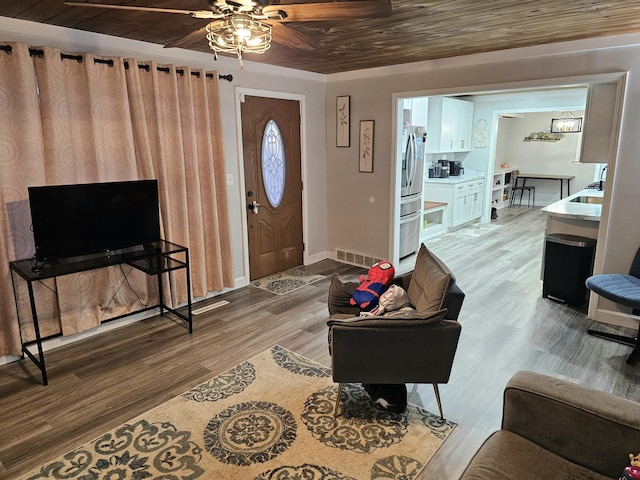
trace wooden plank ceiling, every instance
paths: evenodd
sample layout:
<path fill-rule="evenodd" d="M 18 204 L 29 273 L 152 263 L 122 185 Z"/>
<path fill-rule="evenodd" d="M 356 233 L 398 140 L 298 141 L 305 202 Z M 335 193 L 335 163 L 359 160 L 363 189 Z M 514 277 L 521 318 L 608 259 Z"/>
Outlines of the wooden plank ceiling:
<path fill-rule="evenodd" d="M 506 49 L 580 39 L 636 32 L 640 31 L 640 0 L 392 0 L 392 15 L 387 18 L 316 22 L 292 22 L 285 25 L 310 37 L 318 46 L 311 51 L 290 48 L 275 43 L 264 55 L 248 54 L 245 58 L 249 60 L 326 74 Z M 176 14 L 136 12 L 65 6 L 62 0 L 0 0 L 0 15 L 20 19 L 106 34 L 165 45 L 178 40 L 206 25 L 207 21 Z M 103 3 L 197 10 L 208 9 L 206 0 L 103 0 Z M 205 37 L 185 48 L 210 53 Z M 279 3 L 309 3 L 289 0 Z"/>

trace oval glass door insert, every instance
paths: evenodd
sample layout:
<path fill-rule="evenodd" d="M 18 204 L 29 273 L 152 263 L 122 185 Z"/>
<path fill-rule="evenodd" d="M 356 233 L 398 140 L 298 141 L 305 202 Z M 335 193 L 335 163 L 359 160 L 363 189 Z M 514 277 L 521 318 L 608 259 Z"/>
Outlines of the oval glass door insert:
<path fill-rule="evenodd" d="M 265 190 L 270 203 L 275 209 L 279 206 L 282 200 L 284 193 L 286 162 L 284 150 L 284 145 L 280 129 L 274 120 L 270 120 L 267 124 L 264 131 L 262 142 L 262 174 Z"/>

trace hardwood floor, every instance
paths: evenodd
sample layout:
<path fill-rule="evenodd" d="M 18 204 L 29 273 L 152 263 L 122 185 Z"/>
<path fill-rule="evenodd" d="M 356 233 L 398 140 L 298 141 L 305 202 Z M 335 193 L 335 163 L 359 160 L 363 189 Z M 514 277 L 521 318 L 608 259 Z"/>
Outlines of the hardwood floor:
<path fill-rule="evenodd" d="M 195 317 L 193 335 L 189 335 L 182 323 L 169 317 L 152 318 L 47 352 L 50 385 L 42 387 L 38 370 L 27 360 L 0 367 L 0 426 L 4 435 L 0 444 L 0 459 L 6 470 L 6 479 L 15 477 L 128 420 L 277 343 L 325 365 L 330 365 L 326 342 L 327 294 L 331 273 L 358 274 L 363 270 L 326 259 L 308 268 L 327 277 L 286 296 L 277 296 L 249 286 L 206 301 L 210 304 L 224 298 L 230 304 Z M 460 317 L 463 329 L 450 382 L 440 387 L 445 416 L 459 425 L 418 478 L 422 479 L 457 478 L 478 447 L 500 425 L 503 385 L 518 370 L 531 370 L 572 379 L 589 386 L 638 401 L 640 397 L 640 365 L 633 368 L 624 363 L 631 348 L 586 335 L 590 322 L 583 311 L 542 299 L 540 273 L 545 219 L 537 209 L 516 208 L 500 210 L 496 229 L 474 240 L 453 235 L 441 236 L 426 244 L 451 268 L 466 296 Z M 437 408 L 430 385 L 410 386 L 410 400 L 436 413 Z"/>

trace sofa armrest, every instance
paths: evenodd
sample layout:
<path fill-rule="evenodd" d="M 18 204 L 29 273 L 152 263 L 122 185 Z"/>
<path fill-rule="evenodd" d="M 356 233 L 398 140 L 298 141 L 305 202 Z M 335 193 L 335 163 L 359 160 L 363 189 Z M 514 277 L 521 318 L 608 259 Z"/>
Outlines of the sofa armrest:
<path fill-rule="evenodd" d="M 447 308 L 447 313 L 444 318 L 452 320 L 457 320 L 465 297 L 465 294 L 455 282 L 445 299 L 443 303 L 443 308 Z"/>
<path fill-rule="evenodd" d="M 640 404 L 567 381 L 531 372 L 517 372 L 509 382 L 504 391 L 503 429 L 511 431 L 564 458 L 606 476 L 618 478 L 623 467 L 628 464 L 630 453 L 636 454 L 640 443 Z"/>

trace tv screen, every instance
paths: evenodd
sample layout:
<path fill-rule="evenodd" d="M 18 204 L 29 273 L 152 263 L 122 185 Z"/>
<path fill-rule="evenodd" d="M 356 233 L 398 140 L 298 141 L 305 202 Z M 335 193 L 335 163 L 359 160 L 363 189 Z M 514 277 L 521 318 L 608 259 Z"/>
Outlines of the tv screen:
<path fill-rule="evenodd" d="M 157 180 L 136 181 L 28 187 L 28 191 L 37 261 L 44 261 L 108 251 L 138 245 L 143 245 L 160 239 L 160 229 Z"/>

